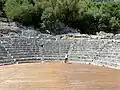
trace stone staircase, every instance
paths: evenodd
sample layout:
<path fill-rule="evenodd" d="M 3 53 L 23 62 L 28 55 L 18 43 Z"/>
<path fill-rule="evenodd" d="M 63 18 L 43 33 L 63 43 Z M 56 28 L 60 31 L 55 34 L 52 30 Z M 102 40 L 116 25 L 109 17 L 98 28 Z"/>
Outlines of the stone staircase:
<path fill-rule="evenodd" d="M 0 66 L 3 65 L 13 64 L 14 62 L 14 61 L 11 56 L 10 54 L 0 42 Z"/>
<path fill-rule="evenodd" d="M 56 60 L 63 60 L 65 56 L 66 53 L 68 53 L 69 48 L 72 41 L 62 40 L 58 40 L 60 41 L 48 41 L 45 45 L 43 50 L 45 59 Z"/>
<path fill-rule="evenodd" d="M 15 37 L 1 37 L 0 40 L 0 65 L 16 63 L 29 62 L 38 62 L 43 60 L 45 61 L 49 61 L 64 60 L 66 52 L 68 55 L 69 60 L 74 61 L 76 61 L 80 63 L 92 64 L 96 64 L 96 65 L 113 67 L 118 68 L 120 67 L 120 42 L 115 40 L 109 39 L 93 39 L 85 38 L 66 40 L 61 39 L 57 40 L 55 37 L 43 35 L 44 36 L 38 37 L 23 37 L 19 36 Z"/>
<path fill-rule="evenodd" d="M 99 39 L 101 40 L 95 39 L 80 39 L 78 40 L 74 40 L 74 42 L 71 46 L 71 50 L 69 50 L 69 58 L 71 61 L 75 61 L 80 63 L 93 64 L 102 66 L 106 66 L 111 67 L 120 68 L 120 42 L 115 41 L 106 39 Z"/>
<path fill-rule="evenodd" d="M 11 55 L 13 57 L 14 61 L 19 62 L 19 61 L 23 61 L 27 60 L 27 63 L 29 59 L 31 61 L 32 60 L 36 60 L 36 59 L 40 60 L 41 58 L 39 57 L 43 56 L 41 54 L 42 50 L 39 44 L 40 44 L 40 39 L 38 44 L 37 42 L 37 39 L 31 38 L 21 38 L 17 37 L 19 38 L 9 38 L 11 39 L 7 38 L 4 38 L 2 42 L 2 43 L 6 49 Z"/>
<path fill-rule="evenodd" d="M 120 48 L 120 43 L 116 42 L 113 42 L 111 41 L 107 43 L 104 47 L 99 53 L 98 58 L 97 56 L 96 60 L 94 60 L 95 63 L 103 66 L 107 66 L 116 67 L 117 68 L 118 67 L 119 69 L 120 65 L 120 59 L 119 58 L 120 50 L 119 46 Z"/>
<path fill-rule="evenodd" d="M 70 52 L 69 50 L 69 59 L 72 60 L 80 61 L 82 63 L 89 63 L 93 62 L 97 55 L 98 54 L 99 54 L 100 49 L 103 47 L 106 42 L 107 41 L 92 39 L 80 39 L 78 40 L 74 40 L 74 44 L 73 42 Z"/>
<path fill-rule="evenodd" d="M 26 62 L 34 62 L 44 60 L 48 60 L 46 61 L 53 60 L 63 60 L 66 52 L 67 53 L 68 53 L 69 47 L 71 43 L 71 41 L 62 40 L 58 41 L 52 38 L 48 39 L 49 38 L 45 39 L 44 37 L 44 40 L 39 38 L 35 38 L 19 37 L 13 37 L 11 38 L 8 37 L 4 38 L 0 38 L 2 44 L 7 52 L 9 52 L 10 57 L 12 57 L 12 61 L 13 59 L 14 63 L 19 62 L 19 63 Z"/>

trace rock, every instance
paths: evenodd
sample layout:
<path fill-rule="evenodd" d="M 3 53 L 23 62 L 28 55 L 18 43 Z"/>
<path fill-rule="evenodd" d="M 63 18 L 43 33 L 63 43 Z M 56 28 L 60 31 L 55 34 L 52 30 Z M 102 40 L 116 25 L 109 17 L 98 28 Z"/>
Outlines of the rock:
<path fill-rule="evenodd" d="M 2 16 L 3 12 L 1 10 L 0 13 L 0 18 Z"/>
<path fill-rule="evenodd" d="M 12 32 L 19 33 L 20 31 L 20 30 L 15 23 L 12 23 L 0 22 L 0 33 L 3 34 L 9 34 L 7 33 Z"/>
<path fill-rule="evenodd" d="M 40 34 L 39 30 L 33 28 L 33 26 L 29 26 L 29 27 L 21 25 L 15 22 L 7 22 L 7 19 L 5 18 L 0 18 L 0 34 L 2 34 L 2 36 L 17 36 L 30 37 L 35 37 L 39 35 L 37 34 Z"/>
<path fill-rule="evenodd" d="M 8 22 L 7 18 L 0 17 L 0 22 Z"/>
<path fill-rule="evenodd" d="M 117 34 L 113 36 L 113 39 L 120 39 L 120 34 Z"/>
<path fill-rule="evenodd" d="M 20 25 L 21 36 L 28 37 L 34 37 L 39 36 L 37 35 L 41 33 L 32 27 L 34 26 L 30 26 L 28 27 Z"/>
<path fill-rule="evenodd" d="M 65 34 L 74 33 L 78 33 L 78 31 L 77 30 L 70 27 L 63 27 L 58 29 L 57 30 L 57 34 Z"/>
<path fill-rule="evenodd" d="M 93 39 L 100 39 L 101 37 L 102 36 L 94 35 L 90 35 L 90 38 Z"/>
<path fill-rule="evenodd" d="M 104 39 L 112 39 L 114 35 L 113 33 L 107 33 L 103 31 L 98 32 L 100 33 L 96 32 L 98 33 L 96 33 L 98 37 L 99 36 Z"/>

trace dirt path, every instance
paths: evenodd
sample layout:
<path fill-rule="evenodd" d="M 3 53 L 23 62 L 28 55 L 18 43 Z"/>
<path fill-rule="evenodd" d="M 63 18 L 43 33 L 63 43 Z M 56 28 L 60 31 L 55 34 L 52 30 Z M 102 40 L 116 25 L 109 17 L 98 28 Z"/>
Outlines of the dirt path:
<path fill-rule="evenodd" d="M 120 70 L 118 70 L 102 67 L 95 66 L 91 65 L 75 64 L 54 63 L 53 63 L 31 63 L 27 64 L 21 64 L 17 65 L 1 66 L 0 69 L 0 90 L 120 90 Z"/>

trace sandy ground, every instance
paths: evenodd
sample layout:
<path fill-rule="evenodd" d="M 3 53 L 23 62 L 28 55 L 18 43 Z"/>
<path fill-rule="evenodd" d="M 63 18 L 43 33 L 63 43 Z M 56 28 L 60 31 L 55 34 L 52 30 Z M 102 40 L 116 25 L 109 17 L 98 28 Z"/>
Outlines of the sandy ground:
<path fill-rule="evenodd" d="M 77 64 L 73 64 L 55 63 L 28 63 L 28 64 L 10 65 L 4 66 L 0 66 L 0 90 L 120 90 L 120 70 L 112 69 L 104 67 L 95 66 L 91 65 Z"/>

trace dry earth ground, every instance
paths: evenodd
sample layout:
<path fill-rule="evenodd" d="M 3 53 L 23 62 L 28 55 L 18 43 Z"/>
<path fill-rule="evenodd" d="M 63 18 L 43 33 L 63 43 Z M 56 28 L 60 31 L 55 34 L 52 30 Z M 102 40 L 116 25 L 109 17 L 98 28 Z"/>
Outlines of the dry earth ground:
<path fill-rule="evenodd" d="M 4 66 L 0 66 L 0 90 L 120 90 L 120 70 L 112 69 L 104 67 L 95 66 L 91 65 L 77 64 L 73 64 L 55 63 L 26 63 L 28 64 L 10 65 Z"/>

